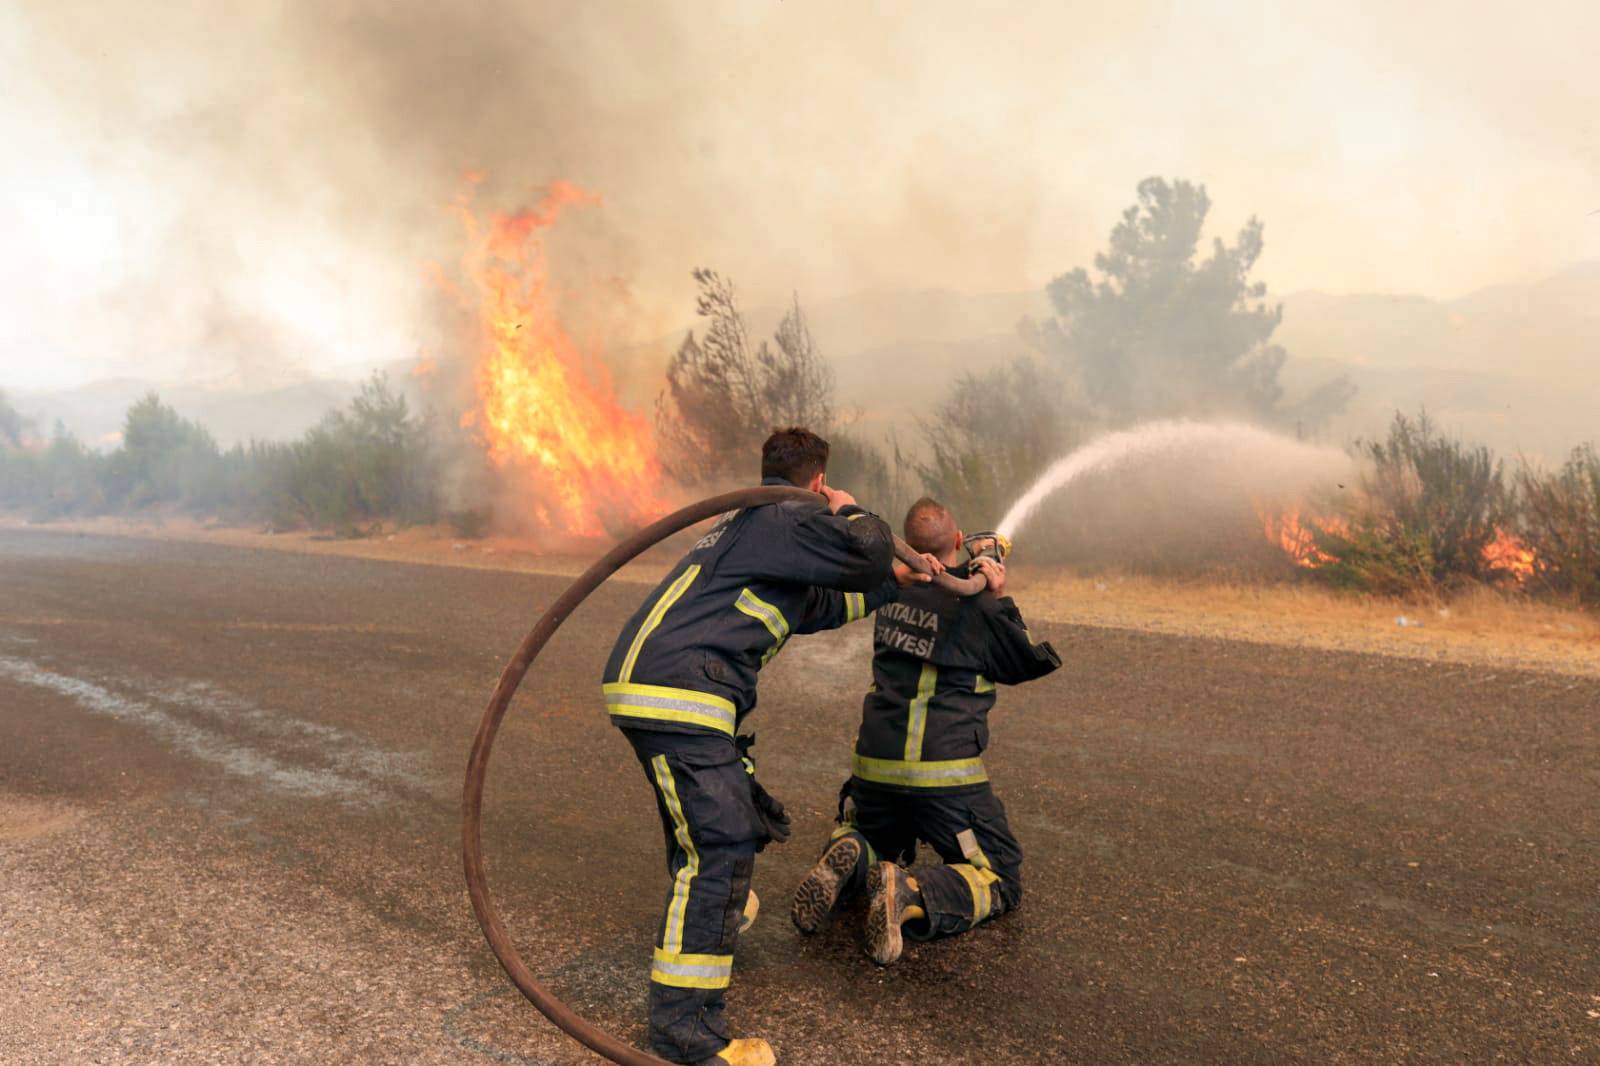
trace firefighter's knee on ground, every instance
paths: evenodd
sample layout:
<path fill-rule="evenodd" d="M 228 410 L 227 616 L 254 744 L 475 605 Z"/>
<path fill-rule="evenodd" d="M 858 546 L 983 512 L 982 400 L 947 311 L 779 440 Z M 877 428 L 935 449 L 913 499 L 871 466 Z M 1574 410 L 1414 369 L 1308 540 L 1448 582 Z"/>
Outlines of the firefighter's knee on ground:
<path fill-rule="evenodd" d="M 1023 888 L 1020 879 L 1008 878 L 1003 878 L 992 887 L 1002 904 L 1002 908 L 998 909 L 1000 913 L 1010 913 L 1019 909 L 1023 898 Z"/>

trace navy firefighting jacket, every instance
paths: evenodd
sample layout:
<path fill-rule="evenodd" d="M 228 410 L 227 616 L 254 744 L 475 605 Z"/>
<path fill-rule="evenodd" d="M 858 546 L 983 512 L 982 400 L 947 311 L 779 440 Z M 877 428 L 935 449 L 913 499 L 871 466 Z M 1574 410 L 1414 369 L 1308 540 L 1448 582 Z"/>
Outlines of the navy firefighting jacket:
<path fill-rule="evenodd" d="M 789 502 L 733 511 L 721 517 L 642 604 L 622 630 L 604 670 L 603 689 L 611 721 L 618 727 L 733 736 L 742 718 L 755 707 L 757 672 L 778 653 L 790 636 L 834 628 L 861 619 L 895 595 L 892 535 L 881 518 L 851 505 L 832 515 L 819 496 L 815 502 Z M 768 478 L 762 485 L 790 485 L 782 478 Z"/>
<path fill-rule="evenodd" d="M 898 599 L 877 609 L 872 684 L 866 696 L 853 765 L 854 778 L 896 790 L 951 791 L 975 788 L 989 780 L 980 757 L 989 741 L 987 717 L 996 700 L 996 684 L 1017 684 L 1045 676 L 1061 666 L 1059 656 L 1048 642 L 1034 643 L 1014 601 L 985 591 L 965 598 L 932 586 L 920 585 L 898 590 Z M 966 567 L 952 567 L 955 576 L 965 576 Z"/>

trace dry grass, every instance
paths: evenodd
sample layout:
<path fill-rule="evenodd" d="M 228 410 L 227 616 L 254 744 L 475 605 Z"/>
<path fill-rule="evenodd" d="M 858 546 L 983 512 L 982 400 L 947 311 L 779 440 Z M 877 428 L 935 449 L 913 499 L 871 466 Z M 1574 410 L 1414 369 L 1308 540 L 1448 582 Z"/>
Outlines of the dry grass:
<path fill-rule="evenodd" d="M 1477 591 L 1453 597 L 1448 603 L 1416 604 L 1344 594 L 1301 582 L 1261 583 L 1215 579 L 1184 581 L 1130 575 L 1085 577 L 1064 570 L 1020 564 L 1012 568 L 1012 590 L 1030 619 L 1158 632 L 1543 670 L 1600 677 L 1600 615 Z M 578 543 L 552 544 L 501 536 L 466 542 L 438 528 L 413 528 L 359 540 L 328 540 L 303 533 L 270 534 L 254 530 L 210 525 L 184 518 L 136 519 L 106 517 L 30 527 L 21 518 L 0 516 L 0 526 L 76 531 L 439 565 L 576 576 L 598 555 L 599 545 Z M 631 564 L 618 576 L 623 581 L 654 583 L 670 569 L 676 553 L 658 551 Z"/>
<path fill-rule="evenodd" d="M 1600 618 L 1591 613 L 1504 596 L 1488 589 L 1476 589 L 1442 602 L 1423 604 L 1338 593 L 1305 582 L 1251 583 L 1216 580 L 1180 581 L 1133 576 L 1081 577 L 1059 569 L 1013 567 L 1013 592 L 1029 616 L 1057 621 L 1180 634 L 1529 668 L 1600 677 Z"/>

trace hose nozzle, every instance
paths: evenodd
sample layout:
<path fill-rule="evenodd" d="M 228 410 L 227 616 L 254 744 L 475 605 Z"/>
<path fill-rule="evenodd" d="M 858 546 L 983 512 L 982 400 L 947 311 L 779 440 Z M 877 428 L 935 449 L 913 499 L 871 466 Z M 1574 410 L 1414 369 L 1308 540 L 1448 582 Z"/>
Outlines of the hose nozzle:
<path fill-rule="evenodd" d="M 1012 543 L 1010 539 L 996 531 L 980 531 L 967 535 L 964 542 L 970 560 L 975 561 L 981 558 L 990 558 L 1002 564 L 1012 551 Z"/>

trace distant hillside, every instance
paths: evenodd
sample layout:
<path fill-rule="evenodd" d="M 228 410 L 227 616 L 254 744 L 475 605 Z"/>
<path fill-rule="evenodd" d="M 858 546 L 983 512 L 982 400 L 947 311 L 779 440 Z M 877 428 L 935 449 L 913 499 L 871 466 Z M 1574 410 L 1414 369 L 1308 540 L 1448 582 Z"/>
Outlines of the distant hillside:
<path fill-rule="evenodd" d="M 1297 356 L 1388 368 L 1417 367 L 1515 377 L 1600 381 L 1600 261 L 1579 264 L 1536 284 L 1494 286 L 1451 301 L 1432 301 L 1416 296 L 1292 294 L 1284 299 L 1285 315 L 1278 337 Z"/>
<path fill-rule="evenodd" d="M 58 421 L 86 442 L 99 447 L 113 446 L 119 440 L 125 413 L 130 406 L 152 390 L 182 414 L 205 425 L 224 447 L 251 439 L 282 440 L 298 437 L 333 408 L 347 403 L 357 392 L 357 382 L 316 380 L 260 391 L 237 389 L 207 389 L 190 386 L 162 386 L 136 379 L 114 379 L 67 390 L 9 392 L 17 408 L 47 435 Z"/>
<path fill-rule="evenodd" d="M 1283 378 L 1292 398 L 1342 373 L 1362 389 L 1350 411 L 1323 434 L 1332 441 L 1381 431 L 1394 410 L 1427 406 L 1444 425 L 1512 455 L 1520 450 L 1553 458 L 1581 440 L 1600 440 L 1600 267 L 1600 261 L 1580 264 L 1536 284 L 1495 286 L 1446 302 L 1405 295 L 1294 293 L 1282 298 L 1286 312 L 1277 337 L 1291 355 Z M 961 373 L 1002 362 L 1024 349 L 1016 331 L 1023 317 L 1043 318 L 1050 308 L 1042 292 L 975 294 L 938 290 L 877 291 L 804 305 L 817 344 L 835 366 L 841 410 L 858 415 L 857 429 L 876 440 L 894 431 L 907 443 L 915 441 L 915 419 L 938 402 Z M 356 381 L 327 379 L 256 391 L 187 387 L 157 389 L 166 401 L 210 427 L 224 444 L 254 438 L 293 438 L 355 393 Z M 68 391 L 13 393 L 17 406 L 47 430 L 57 417 L 86 440 L 104 442 L 119 430 L 126 407 L 153 387 L 145 382 L 118 379 Z M 646 344 L 611 353 L 614 378 L 627 406 L 650 412 L 668 361 L 694 322 L 683 327 Z M 753 338 L 770 337 L 786 306 L 759 307 L 749 313 Z M 392 382 L 410 389 L 409 362 L 388 368 Z"/>

